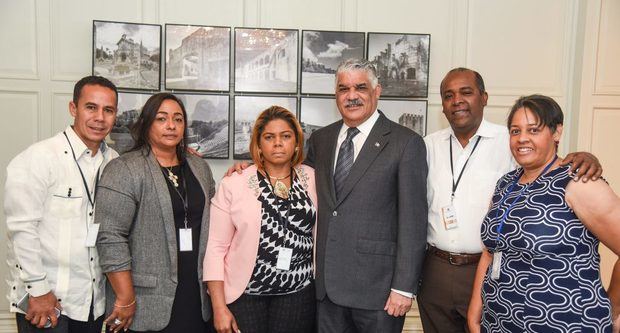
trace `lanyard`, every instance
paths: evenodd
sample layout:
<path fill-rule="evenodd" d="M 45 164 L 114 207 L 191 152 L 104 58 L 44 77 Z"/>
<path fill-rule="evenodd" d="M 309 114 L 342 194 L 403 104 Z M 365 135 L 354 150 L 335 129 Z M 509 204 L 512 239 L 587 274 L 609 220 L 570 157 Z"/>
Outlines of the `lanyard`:
<path fill-rule="evenodd" d="M 80 173 L 81 177 L 82 178 L 84 187 L 85 187 L 88 200 L 92 208 L 94 209 L 94 205 L 96 197 L 98 182 L 99 182 L 100 166 L 98 169 L 96 174 L 95 185 L 95 190 L 93 195 L 91 198 L 90 190 L 82 170 L 77 160 L 74 150 L 70 141 L 65 131 L 63 131 L 63 133 L 70 147 L 72 154 L 72 155 Z"/>
<path fill-rule="evenodd" d="M 497 228 L 497 236 L 495 240 L 496 247 L 502 232 L 503 226 L 508 214 L 516 203 L 525 193 L 529 187 L 533 184 L 543 175 L 544 175 L 555 162 L 559 156 L 556 155 L 553 160 L 549 163 L 537 177 L 534 181 L 528 184 L 521 190 L 519 194 L 511 203 L 503 214 L 501 218 L 500 222 Z M 503 197 L 498 204 L 495 219 L 498 217 L 500 208 L 506 201 L 509 195 L 512 191 L 516 185 L 522 173 L 516 174 L 512 183 Z"/>
<path fill-rule="evenodd" d="M 459 184 L 467 164 L 469 160 L 473 154 L 479 143 L 481 139 L 481 136 L 478 136 L 477 140 L 462 168 L 460 173 L 455 184 L 454 177 L 453 155 L 452 150 L 452 142 L 451 137 L 449 138 L 450 154 L 450 162 L 452 177 L 452 187 L 451 198 L 453 201 L 455 194 L 455 192 Z"/>
<path fill-rule="evenodd" d="M 185 229 L 188 229 L 188 189 L 186 183 L 186 178 L 184 175 L 183 167 L 181 164 L 180 169 L 180 173 L 182 179 L 183 179 L 184 197 L 181 193 L 178 189 L 178 188 L 173 185 L 175 184 L 171 184 L 172 187 L 178 195 L 181 201 L 182 201 L 184 212 L 184 225 Z M 168 179 L 168 177 L 162 169 L 162 171 L 164 173 L 164 177 L 168 182 L 172 182 Z"/>

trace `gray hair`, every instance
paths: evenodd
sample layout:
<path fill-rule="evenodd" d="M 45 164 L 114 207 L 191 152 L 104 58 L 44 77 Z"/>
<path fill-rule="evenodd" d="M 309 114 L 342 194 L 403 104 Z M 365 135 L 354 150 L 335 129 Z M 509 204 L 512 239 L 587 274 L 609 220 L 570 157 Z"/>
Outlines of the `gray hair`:
<path fill-rule="evenodd" d="M 372 63 L 368 61 L 363 59 L 350 58 L 343 61 L 337 68 L 336 73 L 335 84 L 338 85 L 338 74 L 345 72 L 358 71 L 362 71 L 366 73 L 373 89 L 378 85 L 378 80 L 375 67 Z"/>

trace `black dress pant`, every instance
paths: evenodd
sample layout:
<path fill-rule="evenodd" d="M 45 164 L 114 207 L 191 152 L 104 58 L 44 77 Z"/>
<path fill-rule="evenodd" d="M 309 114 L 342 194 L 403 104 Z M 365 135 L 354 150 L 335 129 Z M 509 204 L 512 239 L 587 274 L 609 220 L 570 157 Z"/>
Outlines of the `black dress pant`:
<path fill-rule="evenodd" d="M 233 314 L 241 332 L 246 333 L 287 333 L 291 332 L 300 333 L 310 333 L 314 332 L 314 325 L 316 318 L 316 306 L 314 282 L 303 289 L 294 293 L 285 295 L 262 296 L 242 294 L 237 300 L 227 306 Z"/>

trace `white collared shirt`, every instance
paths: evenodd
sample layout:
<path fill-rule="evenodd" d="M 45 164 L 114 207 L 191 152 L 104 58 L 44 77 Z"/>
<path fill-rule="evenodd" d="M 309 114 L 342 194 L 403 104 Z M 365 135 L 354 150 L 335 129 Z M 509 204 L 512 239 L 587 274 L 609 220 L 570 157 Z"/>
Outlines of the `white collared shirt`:
<path fill-rule="evenodd" d="M 442 250 L 457 253 L 480 253 L 482 249 L 480 230 L 481 224 L 488 210 L 490 202 L 497 180 L 506 173 L 516 168 L 516 164 L 509 149 L 509 136 L 506 127 L 498 125 L 482 120 L 476 133 L 465 147 L 461 146 L 453 131 L 450 127 L 433 133 L 425 137 L 429 172 L 427 180 L 427 195 L 429 212 L 428 237 L 428 243 Z M 447 231 L 444 225 L 442 214 L 442 208 L 451 204 L 452 183 L 453 179 L 450 166 L 450 142 L 452 143 L 454 174 L 454 183 L 458 178 L 460 173 L 475 144 L 480 136 L 480 141 L 466 166 L 461 179 L 455 192 L 454 200 L 452 204 L 455 209 L 458 227 Z"/>
<path fill-rule="evenodd" d="M 26 292 L 35 298 L 52 291 L 60 302 L 63 314 L 74 320 L 87 321 L 92 301 L 94 308 L 94 318 L 101 316 L 105 309 L 104 290 L 105 281 L 99 266 L 96 248 L 85 245 L 88 225 L 93 223 L 93 208 L 89 201 L 84 182 L 73 156 L 72 147 L 94 201 L 97 170 L 101 173 L 106 164 L 119 155 L 103 143 L 94 156 L 70 126 L 65 129 L 66 136 L 61 132 L 53 137 L 34 144 L 15 157 L 7 167 L 7 179 L 5 187 L 5 208 L 9 245 L 7 260 L 10 269 L 9 284 L 9 296 L 12 312 L 22 312 L 14 306 Z"/>
<path fill-rule="evenodd" d="M 371 116 L 365 121 L 356 128 L 360 131 L 352 140 L 354 147 L 354 161 L 356 160 L 358 155 L 376 122 L 379 118 L 379 113 L 376 109 Z M 335 153 L 334 166 L 334 170 L 335 172 L 336 163 L 341 145 L 346 138 L 349 127 L 343 121 L 343 123 L 338 136 L 336 149 Z"/>

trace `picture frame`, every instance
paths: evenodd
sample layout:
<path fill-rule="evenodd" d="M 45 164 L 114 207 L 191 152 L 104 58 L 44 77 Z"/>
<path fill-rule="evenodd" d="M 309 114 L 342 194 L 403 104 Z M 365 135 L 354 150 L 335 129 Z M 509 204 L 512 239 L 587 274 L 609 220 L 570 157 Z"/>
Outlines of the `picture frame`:
<path fill-rule="evenodd" d="M 423 137 L 426 135 L 427 125 L 427 116 L 428 102 L 425 100 L 407 100 L 385 99 L 380 99 L 378 103 L 378 109 L 382 111 L 387 118 L 402 125 L 411 129 Z"/>
<path fill-rule="evenodd" d="M 235 28 L 235 43 L 234 88 L 236 92 L 261 93 L 277 93 L 292 94 L 297 93 L 298 73 L 298 30 L 286 29 L 240 28 Z"/>
<path fill-rule="evenodd" d="M 183 103 L 186 109 L 187 115 L 187 146 L 194 149 L 206 159 L 228 159 L 229 154 L 230 99 L 228 94 L 185 94 L 177 93 L 176 95 Z"/>
<path fill-rule="evenodd" d="M 92 75 L 99 75 L 107 78 L 111 81 L 120 89 L 159 91 L 161 82 L 160 58 L 161 42 L 161 25 L 93 20 Z"/>
<path fill-rule="evenodd" d="M 234 101 L 234 146 L 233 159 L 251 159 L 249 152 L 249 146 L 254 125 L 256 119 L 261 112 L 273 105 L 278 105 L 287 109 L 297 116 L 297 98 L 285 96 L 257 96 L 246 95 L 242 96 L 235 96 Z"/>
<path fill-rule="evenodd" d="M 343 60 L 350 58 L 364 59 L 365 47 L 365 32 L 352 32 L 309 30 L 302 30 L 301 85 L 301 94 L 311 94 L 334 95 L 335 91 L 335 77 L 336 69 Z"/>
<path fill-rule="evenodd" d="M 341 116 L 336 105 L 336 101 L 334 97 L 321 97 L 316 96 L 312 97 L 301 97 L 299 117 L 300 124 L 304 135 L 304 151 L 307 152 L 308 140 L 312 133 L 317 130 L 341 119 Z"/>
<path fill-rule="evenodd" d="M 106 139 L 106 143 L 120 154 L 127 152 L 134 146 L 134 141 L 130 133 L 131 127 L 138 118 L 145 103 L 152 95 L 145 93 L 119 92 L 118 97 L 118 103 L 116 121 L 110 133 Z"/>
<path fill-rule="evenodd" d="M 430 57 L 430 34 L 394 33 L 381 33 L 369 32 L 367 53 L 368 59 L 376 68 L 379 81 L 382 87 L 382 97 L 419 98 L 428 98 L 429 61 Z"/>
<path fill-rule="evenodd" d="M 231 27 L 193 25 L 165 24 L 165 68 L 164 85 L 166 90 L 201 91 L 228 92 L 230 85 Z"/>

